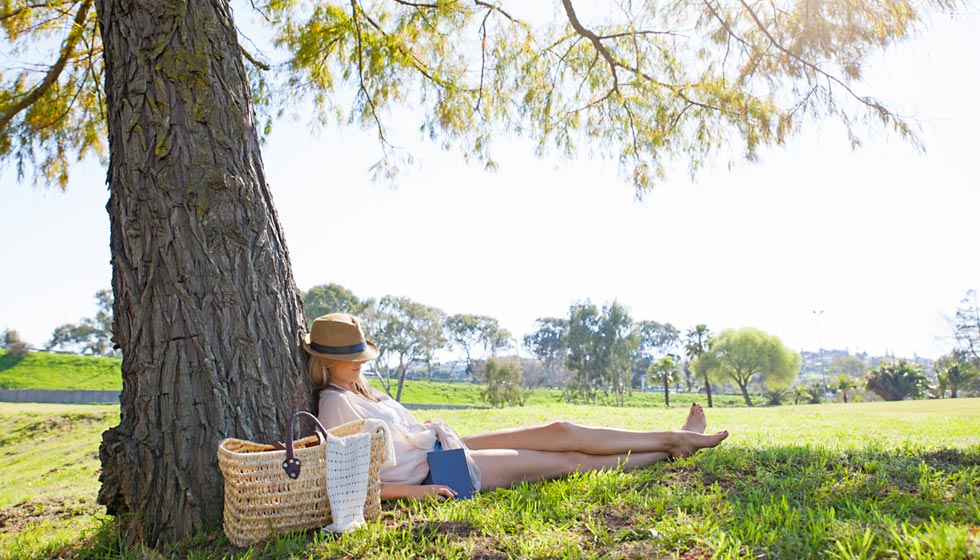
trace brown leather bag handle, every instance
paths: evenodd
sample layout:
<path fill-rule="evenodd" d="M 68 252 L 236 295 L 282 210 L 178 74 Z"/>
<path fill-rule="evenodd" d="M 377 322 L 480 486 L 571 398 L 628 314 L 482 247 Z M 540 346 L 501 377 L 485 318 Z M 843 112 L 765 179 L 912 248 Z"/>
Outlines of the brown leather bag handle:
<path fill-rule="evenodd" d="M 301 461 L 295 457 L 294 451 L 293 440 L 294 425 L 297 419 L 302 416 L 309 417 L 314 422 L 316 431 L 320 439 L 320 442 L 326 442 L 327 431 L 315 416 L 305 411 L 299 411 L 294 414 L 290 420 L 285 436 L 285 447 L 287 459 L 283 461 L 282 466 L 288 477 L 292 479 L 298 478 L 301 466 Z"/>

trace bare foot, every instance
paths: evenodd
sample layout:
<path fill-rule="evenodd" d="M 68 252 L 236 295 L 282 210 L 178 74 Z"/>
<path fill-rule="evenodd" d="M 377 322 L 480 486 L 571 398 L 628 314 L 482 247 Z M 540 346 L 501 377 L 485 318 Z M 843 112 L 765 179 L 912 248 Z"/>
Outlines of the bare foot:
<path fill-rule="evenodd" d="M 686 457 L 701 449 L 714 447 L 720 444 L 729 435 L 727 431 L 728 430 L 709 435 L 688 431 L 684 431 L 674 432 L 676 439 L 670 451 L 671 457 Z"/>
<path fill-rule="evenodd" d="M 703 434 L 706 428 L 706 417 L 703 409 L 698 403 L 692 403 L 688 416 L 684 424 L 682 425 L 681 430 Z"/>

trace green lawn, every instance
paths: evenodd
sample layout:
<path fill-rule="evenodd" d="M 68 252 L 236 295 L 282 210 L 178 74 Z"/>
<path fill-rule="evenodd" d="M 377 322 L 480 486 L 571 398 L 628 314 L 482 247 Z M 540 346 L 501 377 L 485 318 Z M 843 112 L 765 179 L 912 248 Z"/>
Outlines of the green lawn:
<path fill-rule="evenodd" d="M 35 352 L 20 360 L 15 359 L 4 350 L 0 350 L 0 389 L 87 390 L 121 390 L 122 386 L 120 367 L 121 358 L 114 358 Z M 405 380 L 401 402 L 415 404 L 451 405 L 480 407 L 488 405 L 479 394 L 483 386 L 466 382 L 432 382 L 421 380 Z M 533 391 L 528 400 L 528 405 L 545 405 L 564 401 L 560 391 L 552 388 L 541 388 Z M 626 396 L 628 405 L 639 407 L 664 406 L 663 394 L 635 392 Z M 734 407 L 745 406 L 741 396 L 720 394 L 713 397 L 717 406 Z M 671 394 L 671 406 L 685 406 L 695 400 L 704 401 L 703 394 Z M 600 394 L 598 404 L 613 404 L 612 396 Z M 382 389 L 380 382 L 375 379 L 372 384 L 378 390 Z"/>
<path fill-rule="evenodd" d="M 487 407 L 488 403 L 480 396 L 483 385 L 466 382 L 442 382 L 418 380 L 406 380 L 400 402 L 414 404 L 455 405 L 460 406 Z M 553 388 L 538 388 L 532 392 L 526 402 L 527 406 L 549 405 L 565 402 L 560 390 Z M 625 399 L 628 407 L 664 407 L 664 398 L 662 393 L 644 393 L 637 391 L 626 395 Z M 692 401 L 706 402 L 703 394 L 691 393 L 670 393 L 671 407 L 687 407 Z M 719 407 L 742 407 L 746 406 L 741 395 L 720 394 L 713 396 L 713 402 Z M 613 395 L 599 393 L 596 405 L 615 405 Z M 372 380 L 372 385 L 375 389 L 382 390 L 381 384 L 376 380 Z M 759 405 L 763 400 L 759 397 L 754 402 Z"/>
<path fill-rule="evenodd" d="M 4 350 L 0 350 L 0 389 L 85 390 L 121 390 L 122 384 L 120 368 L 121 358 L 98 357 L 40 352 L 34 352 L 19 361 Z"/>
<path fill-rule="evenodd" d="M 771 408 L 717 408 L 708 410 L 709 429 L 729 429 L 732 435 L 721 448 L 638 471 L 593 473 L 482 494 L 470 502 L 386 503 L 381 519 L 342 537 L 322 537 L 316 532 L 288 536 L 243 551 L 229 546 L 220 533 L 204 534 L 157 553 L 125 545 L 118 526 L 95 506 L 98 432 L 115 423 L 116 407 L 0 404 L 0 521 L 0 558 L 419 558 L 807 558 L 980 558 L 980 399 L 788 406 Z M 674 427 L 682 422 L 685 409 L 596 407 L 549 404 L 507 409 L 416 411 L 420 419 L 438 415 L 464 433 L 558 419 L 631 428 Z"/>

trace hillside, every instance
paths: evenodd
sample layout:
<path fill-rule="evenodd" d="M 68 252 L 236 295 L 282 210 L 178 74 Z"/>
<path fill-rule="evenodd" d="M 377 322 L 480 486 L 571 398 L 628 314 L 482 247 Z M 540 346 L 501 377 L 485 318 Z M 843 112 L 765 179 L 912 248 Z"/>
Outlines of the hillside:
<path fill-rule="evenodd" d="M 34 352 L 20 360 L 14 358 L 4 350 L 0 350 L 0 389 L 86 390 L 121 390 L 122 384 L 120 369 L 121 358 L 84 356 L 41 352 Z"/>

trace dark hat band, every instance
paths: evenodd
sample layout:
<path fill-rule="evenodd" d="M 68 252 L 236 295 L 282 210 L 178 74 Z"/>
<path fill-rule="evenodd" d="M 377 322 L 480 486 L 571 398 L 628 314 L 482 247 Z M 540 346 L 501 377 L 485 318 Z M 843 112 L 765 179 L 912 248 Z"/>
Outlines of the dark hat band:
<path fill-rule="evenodd" d="M 329 346 L 321 345 L 311 341 L 308 346 L 317 352 L 322 354 L 341 355 L 360 353 L 367 349 L 367 345 L 363 342 L 358 344 L 347 346 Z"/>

